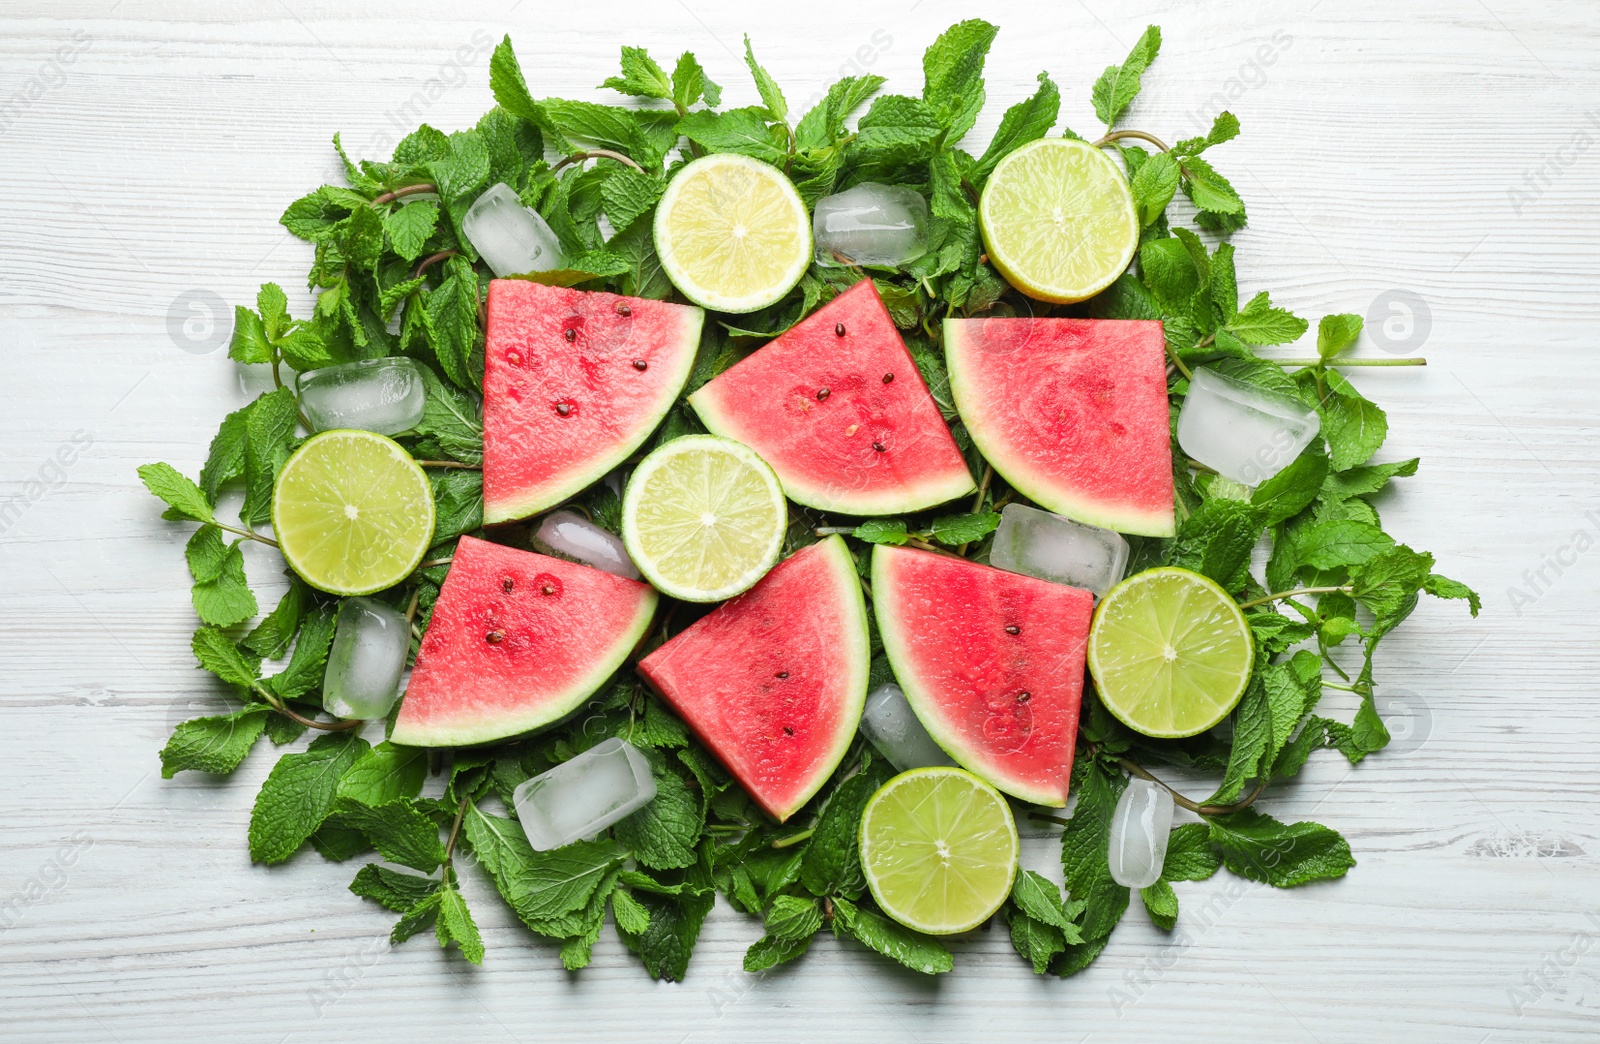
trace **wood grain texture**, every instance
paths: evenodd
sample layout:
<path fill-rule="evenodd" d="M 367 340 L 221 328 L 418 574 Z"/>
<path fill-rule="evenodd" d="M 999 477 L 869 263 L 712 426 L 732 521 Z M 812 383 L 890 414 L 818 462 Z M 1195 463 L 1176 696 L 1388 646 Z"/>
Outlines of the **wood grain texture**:
<path fill-rule="evenodd" d="M 0 99 L 36 94 L 0 131 L 0 195 L 7 203 L 0 276 L 0 499 L 39 494 L 0 531 L 3 756 L 0 760 L 0 902 L 35 891 L 0 940 L 0 1036 L 9 1041 L 334 1040 L 368 1036 L 523 1042 L 554 1039 L 767 1040 L 1580 1040 L 1600 1036 L 1600 813 L 1596 809 L 1597 553 L 1581 556 L 1521 607 L 1507 593 L 1581 530 L 1600 535 L 1593 373 L 1600 171 L 1600 14 L 1591 6 L 1470 2 L 1065 3 L 609 3 L 374 3 L 20 0 L 0 20 Z M 511 32 L 536 93 L 594 98 L 622 43 L 646 43 L 659 57 L 694 48 L 735 105 L 755 100 L 738 55 L 745 30 L 798 109 L 854 60 L 915 93 L 922 49 L 946 24 L 976 14 L 999 23 L 977 148 L 1042 67 L 1064 88 L 1066 123 L 1089 131 L 1088 85 L 1153 21 L 1167 45 L 1128 121 L 1169 138 L 1197 133 L 1226 104 L 1245 128 L 1215 159 L 1250 203 L 1251 227 L 1237 235 L 1242 289 L 1266 289 L 1302 315 L 1360 311 L 1395 288 L 1420 294 L 1431 311 L 1427 370 L 1358 371 L 1352 379 L 1390 411 L 1389 458 L 1421 455 L 1423 469 L 1381 500 L 1388 528 L 1485 594 L 1483 617 L 1429 601 L 1382 647 L 1380 676 L 1397 746 L 1354 769 L 1329 752 L 1264 803 L 1280 819 L 1315 817 L 1345 832 L 1360 863 L 1345 880 L 1278 893 L 1227 877 L 1182 886 L 1179 931 L 1165 936 L 1135 908 L 1092 970 L 1069 981 L 1028 976 L 999 928 L 960 942 L 956 972 L 933 983 L 827 939 L 795 967 L 751 978 L 738 965 L 758 926 L 719 905 L 683 984 L 654 984 L 608 932 L 589 971 L 573 977 L 469 871 L 465 885 L 490 951 L 483 970 L 444 956 L 425 938 L 388 950 L 390 916 L 344 890 L 354 870 L 307 854 L 272 870 L 250 865 L 244 840 L 251 801 L 274 756 L 260 749 L 233 780 L 159 779 L 156 753 L 173 723 L 221 704 L 187 652 L 193 621 L 181 551 L 188 529 L 162 522 L 133 469 L 158 458 L 194 473 L 221 413 L 245 401 L 248 382 L 221 353 L 186 353 L 168 333 L 168 308 L 193 290 L 244 303 L 263 279 L 283 281 L 302 315 L 307 248 L 275 224 L 286 202 L 339 172 L 330 137 L 375 157 L 419 119 L 453 130 L 488 108 L 487 45 Z M 247 548 L 248 569 L 269 597 L 281 588 L 272 554 Z M 1028 838 L 1026 864 L 1060 874 L 1052 838 Z M 45 65 L 62 46 L 82 47 L 60 76 Z"/>

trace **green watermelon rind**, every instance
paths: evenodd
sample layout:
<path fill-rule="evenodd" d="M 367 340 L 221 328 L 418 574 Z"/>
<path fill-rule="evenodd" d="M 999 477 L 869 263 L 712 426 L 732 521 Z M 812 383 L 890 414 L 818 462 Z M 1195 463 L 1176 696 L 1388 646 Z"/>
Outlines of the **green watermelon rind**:
<path fill-rule="evenodd" d="M 889 562 L 899 549 L 882 545 L 874 545 L 871 569 L 874 612 L 885 653 L 912 710 L 938 746 L 963 767 L 1000 790 L 1024 801 L 1047 807 L 1065 807 L 1066 787 L 1053 792 L 1037 788 L 1010 777 L 944 726 L 928 709 L 937 702 L 935 696 L 921 685 L 917 677 L 900 667 L 912 663 L 913 655 L 896 614 L 896 586 L 888 574 Z"/>
<path fill-rule="evenodd" d="M 947 319 L 943 323 L 946 363 L 951 391 L 957 409 L 981 455 L 1012 487 L 1045 509 L 1077 521 L 1126 534 L 1171 538 L 1176 530 L 1172 510 L 1141 511 L 1101 499 L 1082 495 L 1061 482 L 1030 467 L 1008 451 L 1007 440 L 995 425 L 991 425 L 969 365 L 966 340 L 961 322 Z"/>
<path fill-rule="evenodd" d="M 595 660 L 590 670 L 553 694 L 547 694 L 520 715 L 496 714 L 492 722 L 472 727 L 456 726 L 421 727 L 404 725 L 398 720 L 388 740 L 395 745 L 425 747 L 465 747 L 481 745 L 539 731 L 559 723 L 573 714 L 621 667 L 648 631 L 658 606 L 659 596 L 655 590 L 647 588 L 630 625 Z"/>
<path fill-rule="evenodd" d="M 592 485 L 623 463 L 651 437 L 678 400 L 692 373 L 698 352 L 705 316 L 703 309 L 691 306 L 680 306 L 683 317 L 677 365 L 657 407 L 630 437 L 619 441 L 609 453 L 595 459 L 589 467 L 565 475 L 559 483 L 545 486 L 535 493 L 520 499 L 509 499 L 492 502 L 484 500 L 484 524 L 511 522 L 532 516 L 555 506 Z"/>
<path fill-rule="evenodd" d="M 921 485 L 904 485 L 875 494 L 854 493 L 829 497 L 822 488 L 787 478 L 780 470 L 778 478 L 786 496 L 796 503 L 819 510 L 861 516 L 908 514 L 928 509 L 974 492 L 977 486 L 969 473 L 964 469 L 960 475 L 941 475 Z M 707 429 L 714 434 L 737 441 L 741 438 L 739 430 L 711 391 L 712 383 L 689 395 L 687 400 Z"/>

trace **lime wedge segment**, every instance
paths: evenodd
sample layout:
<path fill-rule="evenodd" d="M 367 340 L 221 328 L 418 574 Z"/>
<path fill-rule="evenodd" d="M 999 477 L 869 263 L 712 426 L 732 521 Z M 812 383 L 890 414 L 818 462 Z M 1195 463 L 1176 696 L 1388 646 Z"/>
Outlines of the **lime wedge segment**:
<path fill-rule="evenodd" d="M 1162 739 L 1193 736 L 1219 723 L 1237 705 L 1250 679 L 1254 654 L 1253 638 L 1245 616 L 1233 599 L 1210 579 L 1182 568 L 1164 567 L 1139 573 L 1114 586 L 1096 609 L 1088 640 L 1088 665 L 1103 703 L 1123 723 L 1145 735 Z"/>
<path fill-rule="evenodd" d="M 662 267 L 674 285 L 693 302 L 715 312 L 749 313 L 777 302 L 798 282 L 811 261 L 812 242 L 808 210 L 790 180 L 773 166 L 742 155 L 723 152 L 692 161 L 674 176 L 657 206 L 653 236 Z"/>
<path fill-rule="evenodd" d="M 979 208 L 980 228 L 989 257 L 1002 274 L 1023 293 L 1041 300 L 1064 303 L 1084 300 L 1107 288 L 1128 266 L 1138 246 L 1140 229 L 1128 183 L 1114 161 L 1089 143 L 1076 139 L 1046 137 L 1018 148 L 999 163 L 984 186 Z"/>
<path fill-rule="evenodd" d="M 779 559 L 787 523 L 786 503 L 777 478 L 770 467 L 744 444 L 715 436 L 695 435 L 674 439 L 647 455 L 630 478 L 623 500 L 622 535 L 629 554 L 643 575 L 664 594 L 690 602 L 713 602 L 735 596 L 755 584 Z"/>
<path fill-rule="evenodd" d="M 315 434 L 287 459 L 275 482 L 271 517 L 280 549 L 290 566 L 314 588 L 336 595 L 362 595 L 384 590 L 408 576 L 424 558 L 434 531 L 435 507 L 430 484 L 421 467 L 394 440 L 373 432 L 338 429 Z"/>
<path fill-rule="evenodd" d="M 915 769 L 894 777 L 870 798 L 863 812 L 859 833 L 861 863 L 872 895 L 884 912 L 905 926 L 932 935 L 952 934 L 976 928 L 994 914 L 1009 895 L 1018 864 L 1019 844 L 1014 820 L 1007 802 L 996 789 L 965 770 L 946 766 Z"/>

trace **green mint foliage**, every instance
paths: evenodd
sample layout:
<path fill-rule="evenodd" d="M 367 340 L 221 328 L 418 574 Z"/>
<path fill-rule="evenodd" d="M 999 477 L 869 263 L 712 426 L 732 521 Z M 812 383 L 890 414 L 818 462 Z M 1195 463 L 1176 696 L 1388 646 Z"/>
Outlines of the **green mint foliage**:
<path fill-rule="evenodd" d="M 1061 91 L 1046 72 L 1002 113 L 996 134 L 976 157 L 956 147 L 979 119 L 995 25 L 975 19 L 951 27 L 924 52 L 921 94 L 884 94 L 880 75 L 845 76 L 800 114 L 747 42 L 743 57 L 760 104 L 722 110 L 722 91 L 691 52 L 668 67 L 632 46 L 603 85 L 644 105 L 534 97 L 507 37 L 489 61 L 495 108 L 453 135 L 421 125 L 385 159 L 351 159 L 334 137 L 346 184 L 319 186 L 284 209 L 283 227 L 312 246 L 310 314 L 296 319 L 276 282 L 237 310 L 231 357 L 268 368 L 283 385 L 224 417 L 195 482 L 165 463 L 139 469 L 167 518 L 197 525 L 186 550 L 199 626 L 192 644 L 198 664 L 225 683 L 234 702 L 179 726 L 161 753 L 162 771 L 233 772 L 264 733 L 277 746 L 300 741 L 307 728 L 275 708 L 315 717 L 338 604 L 295 580 L 270 613 L 250 589 L 238 541 L 269 520 L 273 479 L 300 441 L 293 373 L 341 362 L 403 354 L 419 363 L 428 395 L 423 420 L 397 438 L 414 457 L 470 466 L 429 471 L 438 510 L 435 558 L 481 525 L 483 318 L 489 273 L 459 230 L 464 212 L 488 185 L 502 181 L 548 220 L 571 260 L 539 281 L 666 300 L 675 295 L 653 247 L 652 214 L 676 165 L 703 152 L 739 152 L 785 168 L 806 203 L 864 180 L 909 185 L 930 199 L 929 252 L 907 266 L 869 273 L 976 477 L 987 469 L 953 406 L 939 332 L 943 316 L 1046 315 L 1009 288 L 987 262 L 974 203 L 993 170 L 1017 148 L 1056 131 Z M 1176 925 L 1181 884 L 1228 870 L 1281 887 L 1340 876 L 1354 863 L 1346 841 L 1318 823 L 1282 824 L 1262 812 L 1274 782 L 1297 775 L 1317 750 L 1331 749 L 1358 763 L 1390 740 L 1374 699 L 1376 647 L 1429 595 L 1479 609 L 1478 595 L 1385 531 L 1373 498 L 1419 462 L 1381 460 L 1388 419 L 1339 369 L 1360 340 L 1360 316 L 1325 315 L 1317 327 L 1317 364 L 1291 372 L 1255 352 L 1301 339 L 1309 325 L 1257 287 L 1241 288 L 1229 235 L 1246 223 L 1245 203 L 1212 159 L 1241 127 L 1224 111 L 1206 133 L 1154 151 L 1125 137 L 1107 144 L 1123 160 L 1143 233 L 1137 264 L 1074 315 L 1161 321 L 1177 369 L 1206 366 L 1319 410 L 1322 433 L 1291 465 L 1253 490 L 1175 462 L 1180 524 L 1174 539 L 1137 541 L 1135 568 L 1167 562 L 1202 571 L 1243 601 L 1259 655 L 1250 687 L 1233 716 L 1233 738 L 1160 741 L 1132 735 L 1087 692 L 1073 784 L 1079 800 L 1061 838 L 1066 891 L 1023 868 L 1001 913 L 1017 952 L 1033 971 L 1072 976 L 1099 957 L 1130 902 L 1105 859 L 1110 819 L 1132 761 L 1214 774 L 1220 785 L 1198 822 L 1173 830 L 1161 878 L 1139 896 L 1157 926 Z M 863 741 L 789 825 L 771 823 L 667 706 L 619 674 L 569 727 L 453 757 L 440 799 L 422 799 L 428 753 L 326 732 L 279 758 L 257 800 L 249 832 L 253 859 L 286 860 L 306 842 L 335 862 L 370 853 L 419 872 L 364 865 L 350 888 L 396 914 L 395 943 L 426 930 L 476 964 L 485 954 L 452 860 L 464 851 L 527 928 L 557 943 L 564 968 L 586 967 L 608 916 L 653 977 L 681 979 L 716 894 L 762 923 L 743 965 L 755 973 L 801 957 L 825 929 L 926 974 L 952 967 L 944 946 L 887 920 L 867 896 L 855 842 L 862 806 L 890 772 Z M 479 806 L 491 789 L 509 806 L 514 787 L 610 735 L 647 749 L 659 796 L 599 840 L 534 853 L 518 823 Z M 933 543 L 983 562 L 1003 504 L 1029 501 L 995 474 L 975 501 L 903 518 L 850 519 L 797 510 L 787 548 L 844 531 L 865 568 L 872 544 Z M 858 269 L 815 267 L 785 300 L 757 314 L 708 323 L 689 390 L 696 389 L 860 279 Z M 1091 103 L 1109 129 L 1124 119 L 1161 44 L 1153 27 L 1092 86 Z M 401 606 L 415 593 L 417 626 L 426 627 L 447 567 L 431 567 L 383 597 Z M 1325 667 L 1347 679 L 1361 701 L 1349 722 L 1317 713 Z M 599 485 L 574 501 L 612 532 L 621 522 L 617 494 Z M 701 429 L 682 405 L 670 411 L 652 445 Z M 582 147 L 620 151 L 643 170 L 604 157 L 552 167 Z M 237 526 L 217 509 L 227 490 L 244 494 Z M 1251 553 L 1265 535 L 1272 546 L 1264 576 L 1251 568 Z M 1169 382 L 1175 418 L 1188 387 L 1181 371 Z M 1194 205 L 1192 221 L 1170 212 L 1179 191 Z M 873 657 L 873 685 L 893 678 L 882 654 Z"/>

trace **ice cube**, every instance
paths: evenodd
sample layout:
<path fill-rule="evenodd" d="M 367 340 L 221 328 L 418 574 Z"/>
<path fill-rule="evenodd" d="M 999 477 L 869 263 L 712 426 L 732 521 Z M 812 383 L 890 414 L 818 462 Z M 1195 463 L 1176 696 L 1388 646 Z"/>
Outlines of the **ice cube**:
<path fill-rule="evenodd" d="M 1195 369 L 1177 426 L 1178 443 L 1188 456 L 1236 482 L 1255 487 L 1276 474 L 1294 460 L 1319 432 L 1320 424 L 1317 411 L 1290 397 L 1272 394 L 1247 383 L 1206 368 Z"/>
<path fill-rule="evenodd" d="M 361 429 L 391 436 L 414 427 L 423 417 L 426 399 L 426 389 L 417 364 L 409 358 L 396 356 L 348 363 L 305 372 L 297 376 L 296 387 L 301 411 L 315 432 L 336 428 Z"/>
<path fill-rule="evenodd" d="M 867 698 L 859 727 L 870 742 L 901 772 L 915 768 L 931 766 L 952 766 L 956 764 L 934 741 L 914 713 L 901 689 L 893 683 L 886 683 L 874 690 Z"/>
<path fill-rule="evenodd" d="M 620 576 L 635 580 L 640 579 L 640 574 L 629 556 L 621 539 L 603 528 L 570 511 L 555 511 L 544 517 L 534 537 L 535 547 L 543 553 L 577 562 Z"/>
<path fill-rule="evenodd" d="M 1008 504 L 1004 508 L 990 551 L 989 563 L 998 568 L 1088 590 L 1100 598 L 1123 577 L 1129 557 L 1129 545 L 1118 533 L 1079 523 L 1045 511 L 1018 504 Z"/>
<path fill-rule="evenodd" d="M 579 755 L 519 785 L 513 793 L 513 803 L 522 826 L 534 851 L 546 851 L 583 839 L 591 838 L 648 803 L 657 792 L 647 759 L 635 747 L 614 736 Z"/>
<path fill-rule="evenodd" d="M 1117 883 L 1133 889 L 1151 886 L 1160 878 L 1169 841 L 1174 804 L 1171 795 L 1165 788 L 1144 779 L 1133 778 L 1119 798 L 1110 823 L 1108 857 L 1110 874 Z"/>
<path fill-rule="evenodd" d="M 323 701 L 325 709 L 341 718 L 370 720 L 386 717 L 398 697 L 400 681 L 406 662 L 410 639 L 410 627 L 404 615 L 384 603 L 369 598 L 349 597 L 340 602 L 335 633 L 324 674 Z"/>
<path fill-rule="evenodd" d="M 836 267 L 845 264 L 899 266 L 926 254 L 929 206 L 921 194 L 907 187 L 868 182 L 820 199 L 814 210 L 813 229 L 817 263 Z"/>
<path fill-rule="evenodd" d="M 522 205 L 516 193 L 505 183 L 497 183 L 482 193 L 470 207 L 461 222 L 462 232 L 498 277 L 560 268 L 563 262 L 559 241 L 547 222 L 534 210 Z"/>

